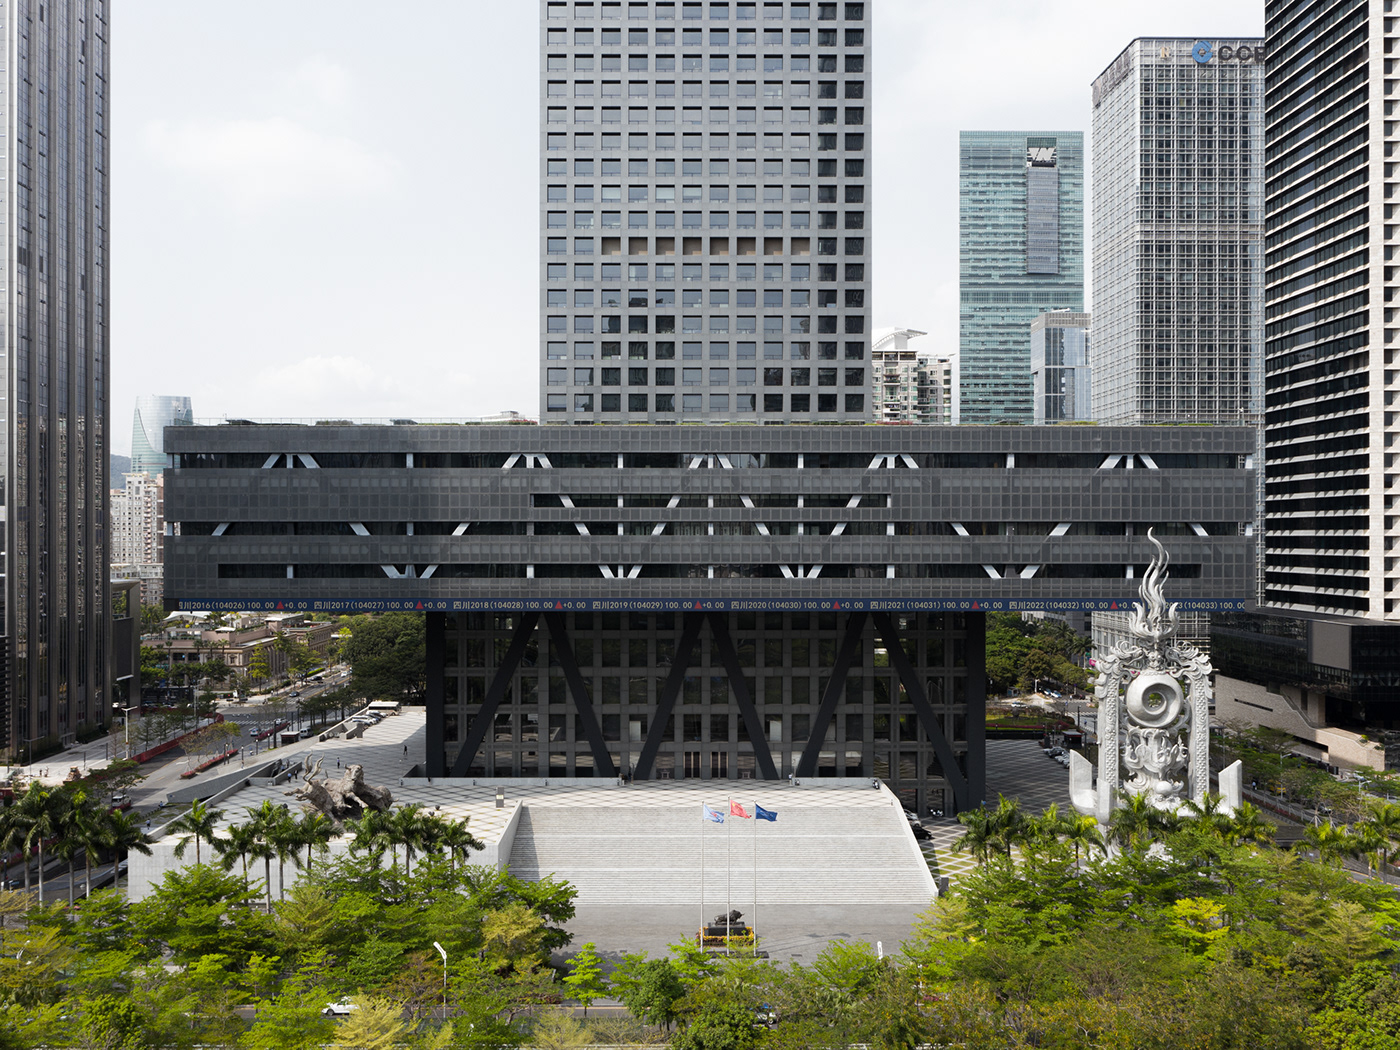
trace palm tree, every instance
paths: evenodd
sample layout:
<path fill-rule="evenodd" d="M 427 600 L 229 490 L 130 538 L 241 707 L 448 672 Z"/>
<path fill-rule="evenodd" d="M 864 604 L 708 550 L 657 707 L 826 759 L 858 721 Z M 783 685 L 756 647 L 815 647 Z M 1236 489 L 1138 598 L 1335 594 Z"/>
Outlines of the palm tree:
<path fill-rule="evenodd" d="M 1128 796 L 1114 812 L 1109 822 L 1108 839 L 1118 845 L 1137 848 L 1152 841 L 1163 833 L 1174 829 L 1180 825 L 1180 818 L 1173 813 L 1159 809 L 1152 804 L 1147 794 L 1143 792 Z"/>
<path fill-rule="evenodd" d="M 285 897 L 285 864 L 288 858 L 299 862 L 300 843 L 296 836 L 296 824 L 285 807 L 275 805 L 269 800 L 265 800 L 260 808 L 249 810 L 249 824 L 254 831 L 257 848 L 248 850 L 251 859 L 263 859 L 266 866 L 268 904 L 271 909 L 270 880 L 270 864 L 273 857 L 279 861 L 279 897 Z"/>
<path fill-rule="evenodd" d="M 214 839 L 211 844 L 220 857 L 220 865 L 226 871 L 231 871 L 235 864 L 241 862 L 245 889 L 249 889 L 248 858 L 256 833 L 249 825 L 235 825 L 226 828 L 225 838 Z"/>
<path fill-rule="evenodd" d="M 1102 852 L 1106 851 L 1105 841 L 1096 818 L 1088 815 L 1077 815 L 1066 819 L 1063 832 L 1068 842 L 1074 844 L 1076 866 L 1079 862 L 1081 848 L 1095 847 Z"/>
<path fill-rule="evenodd" d="M 1192 822 L 1211 836 L 1222 841 L 1227 840 L 1232 821 L 1230 814 L 1225 811 L 1223 795 L 1207 792 L 1199 803 L 1192 799 L 1185 800 L 1182 808 L 1184 820 Z"/>
<path fill-rule="evenodd" d="M 4 807 L 0 812 L 0 860 L 3 864 L 3 880 L 7 885 L 11 854 L 16 851 L 23 852 L 24 838 L 23 826 L 14 807 Z"/>
<path fill-rule="evenodd" d="M 1356 824 L 1351 832 L 1358 854 L 1366 860 L 1369 875 L 1379 870 L 1383 871 L 1386 858 L 1386 849 L 1389 843 L 1385 835 L 1374 825 L 1369 822 Z"/>
<path fill-rule="evenodd" d="M 1034 824 L 1021 809 L 1018 799 L 1008 799 L 1000 794 L 997 806 L 991 813 L 994 843 L 999 850 L 1009 857 L 1014 846 L 1029 841 L 1034 834 Z"/>
<path fill-rule="evenodd" d="M 1357 826 L 1372 829 L 1384 841 L 1380 848 L 1380 861 L 1377 866 L 1384 882 L 1386 878 L 1385 864 L 1394 864 L 1400 857 L 1400 804 L 1377 802 L 1371 806 L 1370 815 Z"/>
<path fill-rule="evenodd" d="M 405 882 L 411 875 L 411 866 L 414 850 L 425 852 L 431 850 L 436 837 L 434 825 L 437 818 L 423 811 L 422 807 L 416 804 L 403 805 L 391 815 L 392 832 L 397 841 L 405 847 Z"/>
<path fill-rule="evenodd" d="M 193 842 L 196 855 L 196 865 L 200 865 L 202 861 L 200 846 L 201 841 L 213 844 L 215 840 L 215 830 L 219 821 L 223 818 L 225 811 L 211 808 L 205 801 L 195 800 L 188 811 L 172 822 L 166 829 L 183 836 L 174 848 L 174 854 L 177 859 L 182 859 L 188 845 Z"/>
<path fill-rule="evenodd" d="M 35 781 L 14 806 L 15 818 L 23 828 L 26 859 L 29 852 L 37 847 L 38 861 L 38 904 L 43 905 L 44 865 L 44 842 L 60 833 L 57 818 L 59 808 L 58 800 L 52 797 L 56 794 L 45 789 Z M 26 862 L 26 891 L 29 885 L 28 866 Z"/>
<path fill-rule="evenodd" d="M 76 794 L 61 790 L 52 793 L 53 811 L 52 817 L 56 830 L 52 848 L 54 856 L 66 863 L 68 871 L 68 903 L 71 910 L 75 900 L 75 872 L 77 855 L 83 848 L 77 825 L 81 820 L 81 803 L 85 796 L 81 791 Z"/>
<path fill-rule="evenodd" d="M 359 820 L 349 822 L 346 827 L 353 835 L 350 849 L 354 852 L 368 852 L 374 866 L 378 866 L 386 849 L 394 849 L 394 841 L 390 825 L 391 819 L 388 814 L 370 810 L 365 812 Z M 396 870 L 396 853 L 393 863 Z"/>
<path fill-rule="evenodd" d="M 1250 803 L 1243 801 L 1230 819 L 1225 833 L 1226 841 L 1233 845 L 1238 845 L 1249 842 L 1261 844 L 1274 841 L 1276 827 L 1263 817 L 1262 810 Z"/>
<path fill-rule="evenodd" d="M 83 847 L 85 880 L 84 889 L 84 898 L 91 896 L 91 877 L 93 857 L 99 854 L 105 844 L 109 825 L 109 810 L 94 801 L 82 809 L 78 818 L 74 823 L 71 833 L 79 838 Z"/>
<path fill-rule="evenodd" d="M 985 807 L 980 807 L 974 810 L 965 811 L 958 814 L 957 820 L 967 830 L 954 841 L 952 848 L 954 852 L 970 851 L 979 863 L 985 864 L 994 847 L 994 830 L 991 815 Z"/>
<path fill-rule="evenodd" d="M 1359 855 L 1360 849 L 1357 839 L 1343 827 L 1334 824 L 1330 821 L 1310 826 L 1305 829 L 1303 840 L 1308 846 L 1316 851 L 1320 860 L 1324 862 L 1340 862 L 1343 857 Z"/>
<path fill-rule="evenodd" d="M 132 812 L 116 811 L 111 813 L 105 822 L 105 829 L 102 840 L 105 847 L 115 850 L 114 880 L 124 851 L 129 855 L 131 849 L 148 856 L 152 852 L 138 816 Z"/>
<path fill-rule="evenodd" d="M 1071 821 L 1060 814 L 1057 803 L 1052 803 L 1039 817 L 1029 818 L 1025 826 L 1025 838 L 1027 842 L 1047 845 L 1058 843 L 1061 835 L 1066 833 Z"/>
<path fill-rule="evenodd" d="M 464 862 L 470 850 L 475 849 L 479 850 L 484 848 L 484 843 L 474 837 L 468 829 L 466 818 L 459 821 L 443 820 L 439 818 L 441 823 L 440 840 L 442 846 L 447 850 L 449 862 L 449 871 L 455 874 L 455 863 L 459 853 Z"/>
<path fill-rule="evenodd" d="M 311 866 L 313 848 L 324 848 L 336 834 L 335 822 L 319 811 L 305 813 L 297 823 L 297 836 L 300 845 L 304 845 L 307 849 L 306 866 Z"/>

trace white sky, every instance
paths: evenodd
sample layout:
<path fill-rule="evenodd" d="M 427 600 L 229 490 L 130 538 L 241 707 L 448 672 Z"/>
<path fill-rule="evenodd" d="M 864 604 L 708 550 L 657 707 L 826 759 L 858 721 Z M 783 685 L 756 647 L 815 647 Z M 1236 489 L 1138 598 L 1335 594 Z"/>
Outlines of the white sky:
<path fill-rule="evenodd" d="M 112 446 L 128 453 L 133 399 L 141 393 L 190 395 L 197 417 L 470 417 L 507 409 L 536 414 L 538 362 L 538 6 L 535 0 L 401 0 L 389 5 L 352 0 L 244 0 L 236 5 L 178 0 L 129 0 L 115 12 L 113 29 Z M 1089 83 L 1134 36 L 1171 35 L 1210 38 L 1262 34 L 1260 0 L 870 0 L 874 5 L 873 325 L 902 325 L 931 332 L 915 346 L 953 349 L 957 338 L 957 133 L 968 129 L 1090 129 Z"/>

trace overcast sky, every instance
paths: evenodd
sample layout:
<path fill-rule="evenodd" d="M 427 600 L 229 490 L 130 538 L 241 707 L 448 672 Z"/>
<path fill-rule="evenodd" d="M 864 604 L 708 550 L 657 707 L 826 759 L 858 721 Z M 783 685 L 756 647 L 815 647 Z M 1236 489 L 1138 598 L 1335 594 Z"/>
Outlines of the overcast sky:
<path fill-rule="evenodd" d="M 112 446 L 127 453 L 134 398 L 141 393 L 190 395 L 197 417 L 470 417 L 507 409 L 537 413 L 538 5 L 532 0 L 403 0 L 389 5 L 351 0 L 246 0 L 234 6 L 185 0 L 126 0 L 113 18 Z M 1120 0 L 874 0 L 874 326 L 901 325 L 931 332 L 918 346 L 954 348 L 957 337 L 957 133 L 965 129 L 1089 129 L 1089 83 L 1135 35 L 1174 35 L 1207 38 L 1262 34 L 1261 0 L 1176 0 L 1171 5 Z"/>

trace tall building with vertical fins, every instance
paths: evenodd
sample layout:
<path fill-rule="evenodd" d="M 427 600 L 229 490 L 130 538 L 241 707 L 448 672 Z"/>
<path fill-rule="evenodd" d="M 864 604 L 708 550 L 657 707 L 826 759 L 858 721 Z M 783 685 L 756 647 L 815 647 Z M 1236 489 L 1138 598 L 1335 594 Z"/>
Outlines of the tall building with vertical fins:
<path fill-rule="evenodd" d="M 871 140 L 870 2 L 541 0 L 541 421 L 547 423 L 864 421 L 870 412 Z"/>
<path fill-rule="evenodd" d="M 71 739 L 80 727 L 106 722 L 108 702 L 108 341 L 109 5 L 103 0 L 3 0 L 0 4 L 0 51 L 4 56 L 3 88 L 0 92 L 0 132 L 3 136 L 0 241 L 4 278 L 0 283 L 0 372 L 3 376 L 4 555 L 2 751 L 21 755 L 42 742 Z"/>
<path fill-rule="evenodd" d="M 986 424 L 1031 422 L 1033 413 L 1030 364 L 1031 322 L 1043 312 L 1084 310 L 1084 155 L 1083 132 L 967 131 L 961 133 L 959 178 L 960 364 L 961 422 Z"/>
<path fill-rule="evenodd" d="M 167 464 L 167 457 L 163 450 L 164 427 L 171 425 L 190 425 L 193 421 L 191 398 L 180 396 L 141 395 L 137 399 L 133 416 L 131 455 L 131 472 L 135 474 L 143 473 L 155 477 L 163 472 Z"/>
<path fill-rule="evenodd" d="M 1400 100 L 1400 22 L 1390 4 L 1334 0 L 1268 0 L 1265 5 L 1264 162 L 1264 481 L 1263 577 L 1260 613 L 1219 616 L 1213 626 L 1212 655 L 1216 672 L 1217 719 L 1260 722 L 1291 733 L 1303 754 L 1331 766 L 1395 767 L 1400 760 L 1400 527 L 1397 457 L 1400 444 L 1400 292 L 1397 210 L 1400 206 Z"/>

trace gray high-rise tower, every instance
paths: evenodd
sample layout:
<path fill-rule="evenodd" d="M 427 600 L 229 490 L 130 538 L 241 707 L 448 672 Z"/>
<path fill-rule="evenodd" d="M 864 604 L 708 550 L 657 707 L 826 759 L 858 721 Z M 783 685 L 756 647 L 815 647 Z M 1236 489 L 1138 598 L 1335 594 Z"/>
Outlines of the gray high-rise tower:
<path fill-rule="evenodd" d="M 1260 410 L 1263 325 L 1264 64 L 1261 39 L 1152 38 L 1132 41 L 1093 83 L 1093 194 L 1094 258 L 1093 419 L 1116 423 L 1200 422 L 1242 424 L 1257 421 Z"/>
<path fill-rule="evenodd" d="M 1082 312 L 1084 304 L 1083 213 L 1083 132 L 1018 132 L 972 131 L 961 133 L 959 170 L 961 419 L 963 423 L 1030 423 L 1032 419 L 1032 382 L 1030 368 L 1031 322 L 1040 314 L 1052 311 Z"/>
<path fill-rule="evenodd" d="M 544 2 L 542 14 L 541 415 L 542 422 L 821 421 L 867 418 L 870 399 L 870 4 L 858 2 Z"/>
<path fill-rule="evenodd" d="M 108 349 L 109 5 L 103 0 L 10 0 L 0 19 L 0 48 L 7 57 L 0 100 L 0 132 L 4 137 L 0 190 L 6 222 L 0 224 L 0 254 L 4 267 L 0 368 L 5 392 L 3 437 L 5 578 L 4 595 L 4 719 L 0 742 L 9 752 L 31 750 L 42 741 L 70 739 L 81 726 L 106 722 L 108 688 Z"/>

